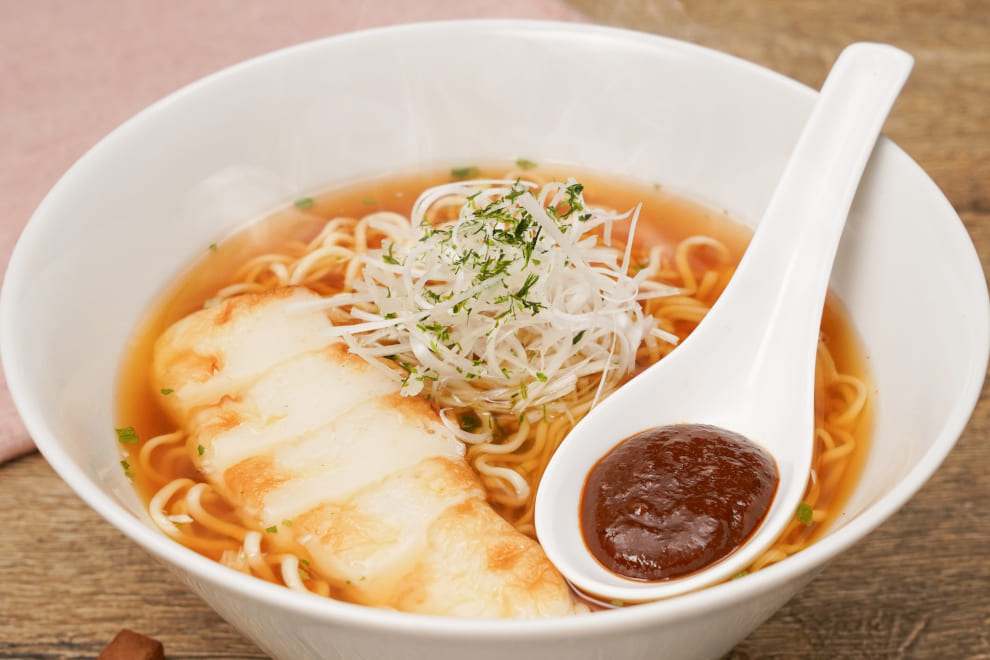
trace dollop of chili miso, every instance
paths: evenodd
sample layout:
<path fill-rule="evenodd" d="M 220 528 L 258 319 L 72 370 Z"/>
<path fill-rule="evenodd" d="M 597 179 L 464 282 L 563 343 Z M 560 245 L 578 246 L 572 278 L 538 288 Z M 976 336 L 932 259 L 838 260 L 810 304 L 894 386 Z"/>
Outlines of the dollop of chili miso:
<path fill-rule="evenodd" d="M 587 547 L 603 566 L 617 575 L 644 581 L 660 581 L 687 576 L 721 560 L 743 544 L 765 518 L 780 480 L 774 460 L 766 451 L 740 434 L 710 425 L 680 424 L 655 428 L 628 438 L 600 460 L 589 473 L 582 496 L 580 516 L 583 536 Z"/>

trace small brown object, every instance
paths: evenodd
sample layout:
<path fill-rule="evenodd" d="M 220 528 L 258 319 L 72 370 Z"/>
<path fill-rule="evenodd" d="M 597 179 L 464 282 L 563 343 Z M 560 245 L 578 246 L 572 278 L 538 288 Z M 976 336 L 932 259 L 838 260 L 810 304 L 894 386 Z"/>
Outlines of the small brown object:
<path fill-rule="evenodd" d="M 156 640 L 127 629 L 123 629 L 115 637 L 107 647 L 99 654 L 98 660 L 165 660 L 163 644 Z"/>

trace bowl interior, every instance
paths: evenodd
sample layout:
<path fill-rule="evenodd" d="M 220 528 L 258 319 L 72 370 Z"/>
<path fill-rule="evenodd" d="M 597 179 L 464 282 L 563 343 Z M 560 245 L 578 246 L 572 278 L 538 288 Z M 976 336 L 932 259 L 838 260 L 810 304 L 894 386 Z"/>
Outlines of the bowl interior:
<path fill-rule="evenodd" d="M 187 87 L 146 110 L 102 141 L 65 175 L 40 206 L 17 246 L 5 280 L 0 317 L 3 356 L 10 389 L 30 431 L 50 462 L 94 508 L 158 555 L 167 544 L 148 526 L 140 503 L 123 475 L 113 429 L 114 391 L 119 360 L 135 324 L 167 281 L 216 240 L 276 206 L 335 182 L 418 167 L 528 158 L 564 162 L 667 185 L 755 223 L 815 98 L 809 89 L 751 64 L 687 44 L 624 31 L 543 23 L 465 22 L 400 27 L 312 42 L 240 65 Z M 866 347 L 877 390 L 874 440 L 867 466 L 842 522 L 797 565 L 808 571 L 873 528 L 920 487 L 954 443 L 976 401 L 987 363 L 988 321 L 986 285 L 975 252 L 956 214 L 929 178 L 896 146 L 884 139 L 874 154 L 843 239 L 832 285 L 847 306 Z M 178 552 L 167 559 L 185 564 L 187 555 Z"/>

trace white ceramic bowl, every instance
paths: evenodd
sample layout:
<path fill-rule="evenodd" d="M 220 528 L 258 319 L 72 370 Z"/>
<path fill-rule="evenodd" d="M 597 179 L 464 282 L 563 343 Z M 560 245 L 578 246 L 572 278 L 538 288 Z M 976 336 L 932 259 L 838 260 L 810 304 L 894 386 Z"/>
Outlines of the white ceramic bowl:
<path fill-rule="evenodd" d="M 251 218 L 331 182 L 419 166 L 528 158 L 561 161 L 666 184 L 746 218 L 758 218 L 814 99 L 814 92 L 772 72 L 719 53 L 655 36 L 590 26 L 525 22 L 456 22 L 387 28 L 304 44 L 241 64 L 195 83 L 138 114 L 91 150 L 52 189 L 24 231 L 7 270 L 0 309 L 2 350 L 9 386 L 24 421 L 48 461 L 90 506 L 166 565 L 222 615 L 275 658 L 529 659 L 534 658 L 705 658 L 728 651 L 812 578 L 825 563 L 876 527 L 917 491 L 951 449 L 976 403 L 988 358 L 988 302 L 985 280 L 971 242 L 949 203 L 922 170 L 891 142 L 883 140 L 874 154 L 844 237 L 832 284 L 846 304 L 867 348 L 877 387 L 876 431 L 867 466 L 840 525 L 808 550 L 752 576 L 665 602 L 565 619 L 534 621 L 455 620 L 380 611 L 299 594 L 226 569 L 170 541 L 152 526 L 120 468 L 113 421 L 115 379 L 124 344 L 150 302 L 168 280 L 210 244 Z"/>

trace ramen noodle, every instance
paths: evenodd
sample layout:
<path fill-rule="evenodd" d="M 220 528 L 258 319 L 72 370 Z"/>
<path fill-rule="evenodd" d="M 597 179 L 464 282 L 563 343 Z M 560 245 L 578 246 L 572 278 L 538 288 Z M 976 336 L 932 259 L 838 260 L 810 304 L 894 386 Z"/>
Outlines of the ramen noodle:
<path fill-rule="evenodd" d="M 523 537 L 534 537 L 533 500 L 542 472 L 557 446 L 580 417 L 628 378 L 666 355 L 701 321 L 728 281 L 748 239 L 748 230 L 716 211 L 651 187 L 580 171 L 559 172 L 526 165 L 512 172 L 459 169 L 389 177 L 304 198 L 214 247 L 162 299 L 135 336 L 122 372 L 119 413 L 127 473 L 148 499 L 151 516 L 167 535 L 227 566 L 293 588 L 353 602 L 418 611 L 479 616 L 557 615 L 575 610 L 568 605 L 492 613 L 470 607 L 420 609 L 399 598 L 370 596 L 380 578 L 365 576 L 369 589 L 354 588 L 360 576 L 330 569 L 293 518 L 266 518 L 231 489 L 222 469 L 210 469 L 218 441 L 198 442 L 188 420 L 197 407 L 244 396 L 236 381 L 193 377 L 171 383 L 154 376 L 154 345 L 173 322 L 278 291 L 299 291 L 309 302 L 287 307 L 281 318 L 314 314 L 320 327 L 289 332 L 297 352 L 342 351 L 375 377 L 383 396 L 419 402 L 450 444 L 436 454 L 464 463 L 484 500 Z M 869 388 L 862 353 L 838 302 L 831 295 L 825 305 L 816 367 L 815 456 L 804 501 L 780 539 L 749 568 L 750 572 L 781 560 L 807 546 L 838 516 L 863 460 L 869 424 Z M 245 341 L 266 356 L 252 368 L 264 373 L 288 359 L 263 332 Z M 311 402 L 343 396 L 330 385 L 309 394 Z M 202 334 L 189 347 L 211 341 Z"/>

